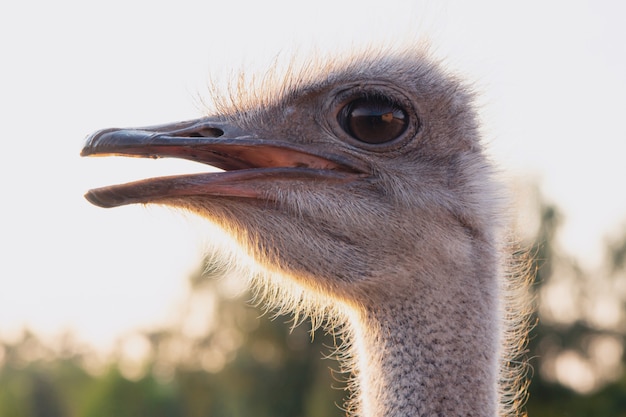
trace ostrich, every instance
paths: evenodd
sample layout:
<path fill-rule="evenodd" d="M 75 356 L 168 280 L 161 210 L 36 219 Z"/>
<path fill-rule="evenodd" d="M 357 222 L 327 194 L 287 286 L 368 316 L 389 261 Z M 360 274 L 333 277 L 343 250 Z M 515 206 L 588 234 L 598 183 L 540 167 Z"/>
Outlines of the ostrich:
<path fill-rule="evenodd" d="M 343 361 L 353 376 L 350 413 L 363 417 L 420 416 L 492 416 L 514 414 L 523 395 L 516 358 L 523 339 L 523 304 L 516 299 L 520 286 L 506 268 L 504 203 L 494 171 L 483 150 L 471 90 L 421 50 L 365 52 L 344 60 L 318 61 L 290 71 L 280 82 L 267 83 L 258 92 L 241 87 L 216 101 L 216 113 L 200 119 L 145 128 L 100 130 L 87 138 L 82 156 L 116 155 L 154 158 L 171 157 L 188 159 L 219 168 L 224 171 L 163 177 L 89 190 L 85 197 L 96 206 L 112 207 L 135 203 L 155 203 L 186 209 L 205 217 L 228 233 L 238 245 L 235 255 L 254 265 L 254 286 L 270 302 L 296 314 L 327 318 L 347 339 Z"/>

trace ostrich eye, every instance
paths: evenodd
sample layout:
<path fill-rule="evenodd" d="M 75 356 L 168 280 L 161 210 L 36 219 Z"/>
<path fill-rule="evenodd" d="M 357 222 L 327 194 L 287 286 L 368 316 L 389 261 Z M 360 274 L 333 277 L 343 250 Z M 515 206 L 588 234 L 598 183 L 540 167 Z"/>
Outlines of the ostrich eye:
<path fill-rule="evenodd" d="M 370 144 L 382 144 L 393 140 L 397 138 L 406 130 L 408 123 L 408 117 L 405 111 L 395 103 L 384 97 L 365 97 L 354 100 L 346 105 L 340 112 L 338 116 L 338 121 L 342 128 L 352 137 L 362 142 Z"/>

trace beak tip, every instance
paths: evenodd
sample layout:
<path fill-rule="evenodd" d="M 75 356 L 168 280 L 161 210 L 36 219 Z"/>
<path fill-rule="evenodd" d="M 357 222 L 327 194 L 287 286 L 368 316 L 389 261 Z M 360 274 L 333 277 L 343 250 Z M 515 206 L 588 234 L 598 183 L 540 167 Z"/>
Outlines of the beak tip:
<path fill-rule="evenodd" d="M 124 203 L 118 202 L 119 198 L 116 198 L 116 196 L 110 193 L 103 192 L 97 192 L 97 190 L 90 190 L 84 194 L 84 198 L 92 204 L 99 207 L 104 208 L 112 208 L 120 205 Z"/>
<path fill-rule="evenodd" d="M 102 130 L 101 130 L 86 136 L 83 143 L 83 146 L 80 152 L 80 156 L 83 157 L 90 156 L 94 154 L 94 150 L 98 142 L 98 140 L 101 135 Z"/>
<path fill-rule="evenodd" d="M 108 153 L 111 149 L 115 149 L 119 142 L 127 141 L 129 136 L 133 136 L 127 132 L 132 132 L 131 130 L 127 130 L 115 128 L 105 129 L 99 130 L 87 136 L 84 141 L 83 147 L 80 153 L 80 157 L 99 155 Z M 130 137 L 130 139 L 134 139 L 134 137 Z"/>

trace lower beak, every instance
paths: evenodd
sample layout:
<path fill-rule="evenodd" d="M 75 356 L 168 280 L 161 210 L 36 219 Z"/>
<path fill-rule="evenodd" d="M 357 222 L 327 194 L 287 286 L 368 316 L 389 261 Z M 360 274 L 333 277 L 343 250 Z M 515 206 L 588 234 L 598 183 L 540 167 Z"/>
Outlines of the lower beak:
<path fill-rule="evenodd" d="M 89 136 L 81 152 L 81 156 L 109 156 L 113 155 L 152 158 L 169 157 L 187 159 L 220 168 L 226 172 L 217 172 L 156 178 L 90 190 L 85 196 L 93 204 L 103 207 L 112 207 L 135 203 L 163 202 L 169 199 L 202 196 L 219 196 L 264 199 L 273 199 L 267 188 L 268 182 L 287 181 L 349 182 L 363 176 L 366 170 L 362 163 L 353 159 L 327 152 L 309 144 L 304 145 L 286 141 L 259 138 L 254 134 L 214 118 L 196 120 L 136 129 L 108 129 L 99 131 Z"/>

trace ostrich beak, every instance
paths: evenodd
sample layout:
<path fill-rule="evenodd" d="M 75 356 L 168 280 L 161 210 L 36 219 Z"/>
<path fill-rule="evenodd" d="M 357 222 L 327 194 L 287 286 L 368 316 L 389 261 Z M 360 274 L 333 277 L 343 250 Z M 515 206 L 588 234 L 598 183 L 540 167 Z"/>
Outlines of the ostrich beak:
<path fill-rule="evenodd" d="M 88 136 L 80 156 L 125 156 L 149 158 L 173 157 L 191 160 L 219 168 L 225 172 L 216 172 L 155 178 L 89 190 L 84 197 L 92 203 L 102 207 L 114 207 L 128 204 L 157 202 L 169 199 L 199 196 L 219 196 L 262 199 L 273 199 L 266 183 L 280 181 L 301 182 L 305 181 L 332 182 L 351 182 L 364 175 L 366 168 L 361 161 L 335 154 L 311 145 L 304 145 L 282 140 L 259 138 L 254 134 L 214 118 L 205 118 L 196 120 L 134 129 L 105 129 Z"/>

